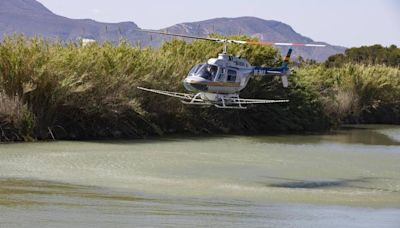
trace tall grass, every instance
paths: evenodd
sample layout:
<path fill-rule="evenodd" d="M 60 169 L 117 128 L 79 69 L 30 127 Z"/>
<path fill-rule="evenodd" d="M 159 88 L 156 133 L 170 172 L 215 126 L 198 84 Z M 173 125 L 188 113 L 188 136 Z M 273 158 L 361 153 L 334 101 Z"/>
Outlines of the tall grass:
<path fill-rule="evenodd" d="M 400 69 L 396 67 L 390 67 L 382 65 L 371 65 L 348 64 L 337 68 L 327 68 L 323 66 L 310 66 L 298 70 L 297 78 L 299 82 L 308 86 L 313 90 L 319 92 L 321 96 L 320 100 L 324 106 L 324 111 L 337 121 L 358 122 L 400 123 Z"/>
<path fill-rule="evenodd" d="M 32 114 L 28 109 L 26 104 L 23 104 L 21 100 L 17 97 L 10 98 L 3 93 L 5 92 L 0 92 L 0 141 L 11 141 L 23 140 L 28 141 L 32 140 L 32 131 L 35 125 L 34 118 Z"/>
<path fill-rule="evenodd" d="M 0 93 L 2 98 L 0 110 L 0 121 L 11 123 L 11 115 L 24 124 L 13 124 L 18 134 L 32 136 L 39 139 L 44 139 L 52 137 L 74 139 L 114 137 L 144 137 L 148 135 L 178 132 L 202 133 L 207 132 L 264 133 L 274 131 L 310 131 L 327 129 L 334 123 L 351 118 L 368 117 L 367 113 L 374 113 L 385 107 L 395 110 L 398 105 L 399 89 L 399 69 L 380 66 L 359 66 L 347 65 L 342 68 L 327 69 L 322 66 L 309 66 L 301 69 L 291 78 L 292 84 L 289 89 L 283 89 L 276 77 L 254 77 L 242 94 L 243 97 L 256 98 L 291 99 L 290 104 L 263 105 L 255 106 L 246 111 L 195 108 L 182 105 L 178 100 L 141 91 L 136 89 L 138 85 L 158 89 L 184 92 L 182 81 L 192 66 L 215 56 L 222 51 L 221 45 L 202 41 L 187 42 L 180 40 L 171 40 L 158 49 L 135 47 L 122 40 L 117 46 L 108 43 L 88 45 L 84 47 L 74 43 L 48 42 L 39 38 L 27 39 L 22 36 L 15 36 L 6 39 L 0 43 Z M 281 59 L 278 50 L 268 46 L 245 46 L 231 45 L 230 52 L 248 59 L 252 65 L 280 65 Z M 233 38 L 242 39 L 251 39 L 241 36 Z"/>

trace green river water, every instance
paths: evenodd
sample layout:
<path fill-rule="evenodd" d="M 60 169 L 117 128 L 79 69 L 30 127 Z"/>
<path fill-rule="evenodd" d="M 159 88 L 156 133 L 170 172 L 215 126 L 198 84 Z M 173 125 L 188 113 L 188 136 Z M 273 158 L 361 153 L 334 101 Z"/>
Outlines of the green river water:
<path fill-rule="evenodd" d="M 400 227 L 400 126 L 366 126 L 348 127 L 330 134 L 308 135 L 185 137 L 169 137 L 158 139 L 123 141 L 79 142 L 66 141 L 12 144 L 0 144 L 0 227 L 198 227 Z"/>

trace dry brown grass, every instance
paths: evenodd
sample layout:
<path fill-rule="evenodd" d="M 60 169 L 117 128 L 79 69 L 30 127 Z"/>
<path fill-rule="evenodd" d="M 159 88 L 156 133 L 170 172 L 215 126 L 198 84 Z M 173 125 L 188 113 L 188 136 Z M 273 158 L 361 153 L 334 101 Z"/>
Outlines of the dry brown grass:
<path fill-rule="evenodd" d="M 21 116 L 23 112 L 27 111 L 27 105 L 22 102 L 17 96 L 12 98 L 11 98 L 0 92 L 0 118 L 1 116 L 4 118 L 9 118 L 11 121 L 16 122 L 21 119 Z"/>

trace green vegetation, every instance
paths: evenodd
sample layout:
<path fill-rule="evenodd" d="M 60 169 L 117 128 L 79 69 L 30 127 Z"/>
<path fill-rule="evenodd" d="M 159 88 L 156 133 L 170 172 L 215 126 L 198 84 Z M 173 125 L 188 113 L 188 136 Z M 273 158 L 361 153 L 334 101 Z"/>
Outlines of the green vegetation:
<path fill-rule="evenodd" d="M 389 67 L 382 65 L 364 65 L 347 63 L 341 67 L 327 68 L 322 65 L 314 65 L 305 67 L 298 70 L 296 78 L 300 80 L 302 84 L 314 91 L 318 91 L 320 95 L 319 100 L 322 104 L 324 108 L 324 113 L 330 116 L 330 119 L 337 123 L 345 122 L 348 123 L 400 123 L 400 69 L 395 67 Z"/>
<path fill-rule="evenodd" d="M 298 132 L 327 130 L 343 121 L 399 123 L 400 71 L 397 67 L 353 65 L 346 64 L 339 68 L 328 68 L 318 65 L 311 65 L 300 68 L 291 78 L 292 83 L 289 89 L 282 89 L 279 79 L 272 77 L 254 77 L 241 95 L 251 98 L 290 99 L 291 103 L 253 106 L 244 111 L 197 108 L 181 104 L 178 100 L 137 90 L 136 86 L 141 86 L 172 91 L 184 91 L 181 81 L 193 65 L 215 56 L 222 51 L 221 45 L 202 41 L 187 43 L 178 39 L 168 42 L 158 49 L 134 47 L 123 41 L 117 47 L 108 43 L 90 45 L 85 47 L 72 43 L 57 43 L 34 39 L 27 40 L 23 37 L 12 37 L 4 40 L 0 45 L 0 141 L 47 139 L 55 138 L 60 139 L 137 138 L 168 133 L 247 133 Z M 230 52 L 239 54 L 254 65 L 279 65 L 281 61 L 279 52 L 270 46 L 240 46 L 232 45 Z M 247 37 L 233 37 L 239 39 L 250 39 Z"/>
<path fill-rule="evenodd" d="M 363 46 L 359 48 L 350 48 L 346 50 L 344 54 L 339 54 L 329 57 L 325 64 L 328 67 L 340 67 L 348 63 L 362 64 L 373 65 L 378 64 L 390 66 L 399 67 L 400 65 L 400 48 L 398 48 L 394 44 L 389 47 L 383 47 L 380 45 L 374 45 L 372 46 Z"/>

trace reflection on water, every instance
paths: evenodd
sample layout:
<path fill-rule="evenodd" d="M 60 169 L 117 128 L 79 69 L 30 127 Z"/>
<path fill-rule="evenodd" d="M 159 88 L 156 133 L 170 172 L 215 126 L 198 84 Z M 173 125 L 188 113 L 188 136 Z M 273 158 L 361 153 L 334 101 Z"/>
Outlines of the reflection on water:
<path fill-rule="evenodd" d="M 375 145 L 396 146 L 400 146 L 400 127 L 381 125 L 359 125 L 355 126 L 351 125 L 347 125 L 349 126 L 344 126 L 339 130 L 334 131 L 323 134 L 297 135 L 282 135 L 266 137 L 264 136 L 258 137 L 254 137 L 254 140 L 260 142 L 278 143 L 291 144 L 307 144 L 330 143 L 355 144 Z"/>
<path fill-rule="evenodd" d="M 400 193 L 400 190 L 394 189 L 388 189 L 377 187 L 366 187 L 359 184 L 367 184 L 375 180 L 380 180 L 385 178 L 371 177 L 367 177 L 351 179 L 326 180 L 298 180 L 285 178 L 267 177 L 269 179 L 276 179 L 282 181 L 278 183 L 268 184 L 266 185 L 271 187 L 290 188 L 303 188 L 308 189 L 321 188 L 328 188 L 337 187 L 346 188 L 363 189 L 392 192 L 395 193 Z"/>
<path fill-rule="evenodd" d="M 371 145 L 400 145 L 400 140 L 397 140 L 389 134 L 384 134 L 392 131 L 394 134 L 395 129 L 399 135 L 399 127 L 393 128 L 386 128 L 382 126 L 376 125 L 361 125 L 359 126 L 344 126 L 341 131 L 338 131 L 336 135 L 338 136 L 337 139 L 342 143 L 351 143 Z"/>
<path fill-rule="evenodd" d="M 343 226 L 400 227 L 400 147 L 398 139 L 400 128 L 393 126 L 348 127 L 325 135 L 240 136 L 197 138 L 164 138 L 160 140 L 117 141 L 109 142 L 65 142 L 10 144 L 0 145 L 0 227 L 72 227 L 89 227 L 176 226 L 259 227 L 267 225 L 273 227 L 299 226 L 304 227 L 339 227 Z"/>

